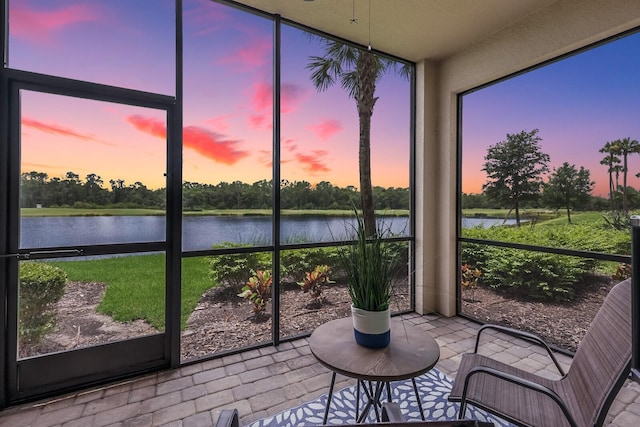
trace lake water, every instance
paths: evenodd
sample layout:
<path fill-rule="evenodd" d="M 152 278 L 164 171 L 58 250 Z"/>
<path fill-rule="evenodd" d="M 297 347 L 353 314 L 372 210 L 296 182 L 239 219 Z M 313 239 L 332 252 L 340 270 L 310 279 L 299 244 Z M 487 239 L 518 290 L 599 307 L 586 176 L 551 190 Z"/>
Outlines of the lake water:
<path fill-rule="evenodd" d="M 165 216 L 88 216 L 86 217 L 26 217 L 21 219 L 20 248 L 28 248 L 146 242 L 165 241 Z M 183 251 L 204 250 L 209 249 L 215 244 L 226 242 L 244 243 L 248 245 L 267 245 L 272 243 L 272 218 L 263 216 L 184 216 L 183 221 Z M 348 231 L 353 229 L 354 220 L 344 217 L 283 216 L 281 220 L 281 241 L 285 243 L 338 241 L 349 239 Z M 385 217 L 380 219 L 383 229 L 389 229 L 394 235 L 405 236 L 409 234 L 408 217 Z M 501 225 L 503 220 L 483 218 L 464 218 L 462 227 Z"/>

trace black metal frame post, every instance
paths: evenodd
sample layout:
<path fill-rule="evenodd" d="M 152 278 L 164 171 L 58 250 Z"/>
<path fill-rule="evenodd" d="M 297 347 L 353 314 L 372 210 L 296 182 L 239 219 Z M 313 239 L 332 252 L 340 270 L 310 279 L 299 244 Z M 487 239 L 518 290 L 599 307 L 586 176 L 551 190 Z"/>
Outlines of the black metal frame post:
<path fill-rule="evenodd" d="M 640 216 L 632 216 L 630 219 L 631 230 L 632 282 L 632 359 L 631 376 L 634 381 L 640 383 L 640 261 L 638 261 L 640 258 Z"/>

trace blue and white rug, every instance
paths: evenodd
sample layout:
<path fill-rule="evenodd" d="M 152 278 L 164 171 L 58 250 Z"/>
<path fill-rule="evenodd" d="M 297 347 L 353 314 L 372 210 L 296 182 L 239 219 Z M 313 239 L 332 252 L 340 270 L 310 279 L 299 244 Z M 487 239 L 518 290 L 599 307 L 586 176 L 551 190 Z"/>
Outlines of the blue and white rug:
<path fill-rule="evenodd" d="M 429 372 L 415 379 L 421 398 L 424 413 L 426 420 L 456 420 L 459 408 L 459 403 L 448 402 L 447 398 L 452 387 L 452 380 L 435 368 Z M 286 427 L 322 425 L 327 398 L 326 394 L 314 400 L 284 411 L 278 414 L 254 422 L 248 427 Z M 355 416 L 356 385 L 333 392 L 327 424 L 333 425 L 354 424 Z M 392 400 L 400 403 L 403 415 L 407 421 L 421 421 L 420 415 L 411 380 L 391 383 L 392 391 Z M 468 405 L 466 414 L 466 418 L 492 422 L 498 427 L 511 427 L 511 424 L 484 411 Z M 366 422 L 375 423 L 375 414 L 372 409 Z M 361 388 L 361 402 L 359 406 L 361 412 L 364 406 L 363 393 Z"/>

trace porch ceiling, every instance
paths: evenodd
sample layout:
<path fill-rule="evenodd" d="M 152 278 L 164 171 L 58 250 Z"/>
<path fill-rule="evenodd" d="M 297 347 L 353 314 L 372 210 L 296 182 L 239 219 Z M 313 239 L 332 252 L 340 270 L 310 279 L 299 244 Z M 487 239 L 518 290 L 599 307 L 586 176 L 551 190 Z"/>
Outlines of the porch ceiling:
<path fill-rule="evenodd" d="M 558 0 L 350 0 L 236 0 L 241 3 L 272 14 L 278 14 L 285 18 L 365 46 L 370 42 L 373 49 L 413 61 L 425 59 L 437 60 L 445 58 L 465 49 L 504 28 L 514 25 L 527 16 L 554 4 Z M 350 22 L 353 16 L 358 20 L 354 25 Z M 369 40 L 369 5 L 371 18 Z"/>

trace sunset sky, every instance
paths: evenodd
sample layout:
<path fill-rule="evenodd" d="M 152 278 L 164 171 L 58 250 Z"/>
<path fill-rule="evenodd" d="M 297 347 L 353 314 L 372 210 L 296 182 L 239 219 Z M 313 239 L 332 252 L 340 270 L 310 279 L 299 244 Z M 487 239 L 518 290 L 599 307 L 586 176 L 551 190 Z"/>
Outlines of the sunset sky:
<path fill-rule="evenodd" d="M 597 184 L 595 194 L 606 195 L 608 179 L 599 149 L 608 141 L 628 137 L 640 141 L 640 35 L 633 35 L 466 95 L 463 104 L 463 192 L 480 192 L 485 177 L 481 170 L 487 147 L 505 139 L 507 134 L 539 128 L 543 151 L 550 155 L 552 168 L 565 162 L 588 168 Z M 241 181 L 249 183 L 271 178 L 272 154 L 272 21 L 204 0 L 184 0 L 184 180 L 205 183 Z M 10 0 L 9 66 L 14 68 L 175 96 L 174 0 L 111 1 L 107 0 Z M 162 111 L 30 92 L 22 92 L 22 171 L 46 171 L 52 178 L 73 170 L 82 177 L 95 172 L 105 181 L 122 178 L 128 185 L 139 180 L 151 188 L 164 187 L 166 121 Z M 310 56 L 322 54 L 318 43 L 297 29 L 286 26 L 283 30 L 281 176 L 286 180 L 327 181 L 339 186 L 358 185 L 357 151 L 358 123 L 355 104 L 338 85 L 323 94 L 316 91 L 305 68 Z M 410 94 L 408 82 L 391 72 L 378 85 L 372 132 L 372 164 L 374 185 L 405 187 L 409 185 Z M 630 184 L 639 189 L 640 154 L 630 158 Z"/>
<path fill-rule="evenodd" d="M 204 0 L 184 0 L 184 180 L 205 183 L 270 180 L 272 172 L 272 24 L 270 20 Z M 169 95 L 175 95 L 175 72 L 173 0 L 141 0 L 122 2 L 90 0 L 59 1 L 11 0 L 10 5 L 10 67 Z M 124 178 L 127 185 L 139 180 L 151 188 L 164 186 L 166 129 L 164 112 L 103 102 L 69 99 L 63 96 L 22 92 L 22 171 L 46 171 L 51 177 L 60 176 L 71 170 L 83 177 L 92 172 L 101 176 L 107 187 L 110 179 Z M 355 102 L 338 86 L 319 94 L 310 82 L 310 71 L 304 69 L 311 55 L 321 55 L 320 44 L 297 29 L 285 26 L 283 34 L 281 110 L 282 114 L 281 177 L 288 180 L 327 181 L 339 186 L 358 185 L 358 122 Z M 404 187 L 409 186 L 409 82 L 390 72 L 379 82 L 372 129 L 372 165 L 374 185 Z"/>
<path fill-rule="evenodd" d="M 596 182 L 594 194 L 606 197 L 608 192 L 608 168 L 599 163 L 605 155 L 597 151 L 607 142 L 628 137 L 640 141 L 640 34 L 635 34 L 590 50 L 466 95 L 463 100 L 463 192 L 478 194 L 485 179 L 482 169 L 487 148 L 506 139 L 507 133 L 512 134 L 539 129 L 542 151 L 550 155 L 550 167 L 557 167 L 566 162 L 589 169 L 592 180 Z M 629 185 L 640 190 L 640 181 L 634 175 L 640 171 L 640 154 L 629 157 Z"/>

